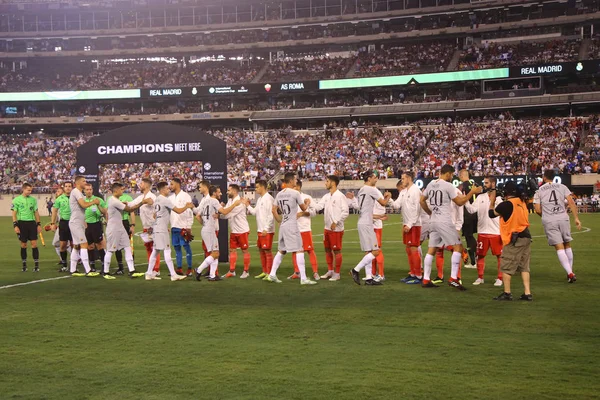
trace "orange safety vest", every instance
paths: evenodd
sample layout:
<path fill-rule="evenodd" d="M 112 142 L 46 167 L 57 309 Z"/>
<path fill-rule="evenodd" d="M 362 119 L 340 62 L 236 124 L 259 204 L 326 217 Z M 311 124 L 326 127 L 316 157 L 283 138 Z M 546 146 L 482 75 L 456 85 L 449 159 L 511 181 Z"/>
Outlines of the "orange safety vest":
<path fill-rule="evenodd" d="M 520 199 L 518 198 L 512 198 L 507 200 L 513 204 L 513 212 L 510 218 L 506 221 L 502 218 L 500 218 L 500 231 L 502 240 L 504 245 L 508 245 L 511 241 L 511 237 L 512 233 L 521 232 L 525 230 L 529 226 L 527 205 Z"/>

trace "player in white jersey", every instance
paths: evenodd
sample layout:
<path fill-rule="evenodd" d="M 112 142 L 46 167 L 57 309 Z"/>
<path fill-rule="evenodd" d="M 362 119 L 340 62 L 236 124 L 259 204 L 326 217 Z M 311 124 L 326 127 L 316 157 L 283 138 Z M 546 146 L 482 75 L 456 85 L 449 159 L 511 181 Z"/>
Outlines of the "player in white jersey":
<path fill-rule="evenodd" d="M 85 233 L 85 209 L 100 204 L 99 198 L 87 203 L 82 191 L 84 190 L 86 183 L 84 176 L 77 176 L 74 182 L 75 186 L 71 192 L 69 198 L 69 205 L 71 212 L 71 217 L 69 221 L 69 228 L 71 232 L 73 248 L 71 255 L 71 262 L 70 271 L 72 276 L 98 276 L 99 273 L 91 271 L 89 260 L 87 239 Z M 77 264 L 80 259 L 86 271 L 85 275 L 76 272 Z"/>
<path fill-rule="evenodd" d="M 305 212 L 298 208 L 297 217 L 299 230 L 302 238 L 304 252 L 308 253 L 313 273 L 313 278 L 317 281 L 321 279 L 318 273 L 318 264 L 316 255 L 314 249 L 312 234 L 312 229 L 311 218 L 316 217 L 316 211 L 314 208 L 314 202 L 311 196 L 302 192 L 302 183 L 298 178 L 297 180 L 295 189 L 300 192 L 303 203 L 307 198 L 309 201 L 309 207 Z M 289 279 L 300 279 L 300 276 L 295 257 L 293 257 L 294 273 L 287 278 Z"/>
<path fill-rule="evenodd" d="M 324 233 L 324 245 L 326 256 L 326 260 L 328 267 L 328 272 L 320 277 L 323 279 L 328 279 L 331 281 L 339 281 L 341 268 L 343 260 L 342 253 L 342 241 L 344 233 L 344 222 L 347 218 L 349 214 L 349 210 L 347 198 L 337 189 L 339 182 L 339 178 L 333 174 L 327 177 L 325 185 L 328 191 L 314 207 L 317 212 L 324 209 L 324 220 L 325 224 Z"/>
<path fill-rule="evenodd" d="M 421 268 L 421 260 L 420 249 L 422 230 L 421 216 L 422 210 L 420 204 L 421 191 L 414 183 L 414 173 L 410 171 L 405 171 L 402 176 L 398 186 L 399 190 L 399 195 L 397 199 L 391 203 L 394 208 L 400 209 L 402 213 L 403 229 L 403 242 L 405 246 L 409 264 L 409 275 L 400 281 L 409 284 L 420 284 L 422 279 Z"/>
<path fill-rule="evenodd" d="M 183 264 L 183 253 L 182 248 L 186 250 L 187 276 L 192 276 L 192 252 L 187 232 L 191 232 L 194 219 L 193 211 L 187 210 L 183 213 L 172 213 L 170 217 L 171 229 L 171 235 L 172 245 L 175 250 L 176 256 L 177 274 L 183 274 L 182 268 Z M 181 189 L 181 180 L 178 178 L 172 178 L 170 185 L 170 189 L 173 193 L 171 196 L 174 205 L 179 208 L 184 208 L 186 204 L 192 202 L 191 196 L 186 192 Z"/>
<path fill-rule="evenodd" d="M 153 251 L 149 260 L 148 269 L 145 276 L 146 280 L 152 280 L 161 279 L 153 270 L 156 262 L 156 258 L 159 252 L 163 250 L 163 255 L 171 276 L 171 281 L 176 281 L 185 279 L 186 275 L 180 275 L 176 273 L 171 256 L 171 250 L 169 234 L 169 223 L 172 212 L 180 214 L 189 209 L 194 209 L 193 203 L 189 202 L 183 207 L 176 207 L 172 200 L 168 198 L 170 191 L 169 185 L 165 181 L 157 183 L 157 187 L 159 194 L 153 203 L 155 219 L 154 225 L 149 233 L 153 236 L 154 242 Z"/>
<path fill-rule="evenodd" d="M 473 187 L 467 195 L 459 195 L 456 189 L 450 182 L 454 172 L 454 167 L 446 164 L 441 169 L 440 178 L 429 183 L 420 200 L 421 208 L 431 216 L 429 247 L 424 263 L 424 274 L 422 287 L 438 287 L 430 281 L 433 260 L 437 250 L 446 246 L 453 246 L 451 277 L 449 285 L 460 290 L 466 290 L 459 281 L 458 275 L 463 248 L 460 237 L 452 221 L 452 203 L 462 207 L 468 201 L 470 197 L 481 192 L 481 188 Z"/>
<path fill-rule="evenodd" d="M 438 248 L 436 252 L 436 261 L 437 277 L 431 281 L 435 284 L 442 284 L 444 281 L 444 250 L 453 253 L 454 251 L 454 246 L 449 245 L 442 248 Z M 451 217 L 453 226 L 457 231 L 460 238 L 461 229 L 464 225 L 464 206 L 459 206 L 452 202 L 451 207 L 452 212 Z M 461 266 L 459 262 L 459 268 L 457 274 L 457 278 L 461 284 Z M 463 193 L 459 188 L 454 188 L 459 196 Z M 465 253 L 463 248 L 463 250 L 463 260 Z"/>
<path fill-rule="evenodd" d="M 126 204 L 119 200 L 124 191 L 124 185 L 120 183 L 113 183 L 111 188 L 112 194 L 107 203 L 107 209 L 108 219 L 106 229 L 106 253 L 104 259 L 104 269 L 102 274 L 105 279 L 115 279 L 110 273 L 110 266 L 113 253 L 119 250 L 125 250 L 125 258 L 129 272 L 129 276 L 133 278 L 145 275 L 142 273 L 137 273 L 135 269 L 131 245 L 128 233 L 123 224 L 123 212 L 132 212 L 144 205 L 153 203 L 153 199 L 147 198 L 133 206 Z"/>
<path fill-rule="evenodd" d="M 218 236 L 215 234 L 219 223 L 219 215 L 228 215 L 243 202 L 239 198 L 224 209 L 215 195 L 218 189 L 216 186 L 210 185 L 210 182 L 204 180 L 200 182 L 199 189 L 203 197 L 201 202 L 193 211 L 197 219 L 202 225 L 201 234 L 202 240 L 209 254 L 205 258 L 201 265 L 196 270 L 196 280 L 201 281 L 202 271 L 207 268 L 210 268 L 208 281 L 216 281 L 221 279 L 217 276 L 218 260 L 220 254 L 219 249 Z"/>
<path fill-rule="evenodd" d="M 272 246 L 275 229 L 274 226 L 274 219 L 272 211 L 275 201 L 273 197 L 268 192 L 267 182 L 263 180 L 256 180 L 256 192 L 259 196 L 254 207 L 248 205 L 247 209 L 250 214 L 256 216 L 257 230 L 257 246 L 260 254 L 262 267 L 262 273 L 254 277 L 257 279 L 263 279 L 270 273 L 273 262 Z"/>
<path fill-rule="evenodd" d="M 233 203 L 238 202 L 238 205 L 232 209 L 229 213 L 220 217 L 228 220 L 230 229 L 229 254 L 229 271 L 224 278 L 230 278 L 236 276 L 235 270 L 238 256 L 237 249 L 241 249 L 243 256 L 244 271 L 240 277 L 241 279 L 245 279 L 249 277 L 249 270 L 251 259 L 249 248 L 249 234 L 250 228 L 247 219 L 247 204 L 241 201 L 240 193 L 241 189 L 237 184 L 230 184 L 228 190 L 228 201 L 225 207 L 230 207 Z"/>
<path fill-rule="evenodd" d="M 301 285 L 313 285 L 318 282 L 308 279 L 306 275 L 303 245 L 298 225 L 297 214 L 298 207 L 303 211 L 307 210 L 310 203 L 309 198 L 303 201 L 299 192 L 295 190 L 296 184 L 296 174 L 289 172 L 284 175 L 284 189 L 277 194 L 275 204 L 272 210 L 274 217 L 280 224 L 278 239 L 278 252 L 274 259 L 272 269 L 269 275 L 263 279 L 270 282 L 281 283 L 276 274 L 285 254 L 288 252 L 295 253 L 296 260 L 301 277 L 300 281 Z"/>
<path fill-rule="evenodd" d="M 387 191 L 385 196 L 375 187 L 378 177 L 377 171 L 368 171 L 362 174 L 365 184 L 358 193 L 357 198 L 359 205 L 360 214 L 357 227 L 361 249 L 365 254 L 363 258 L 351 271 L 351 276 L 356 284 L 360 286 L 360 277 L 359 273 L 364 267 L 366 275 L 365 285 L 381 285 L 382 283 L 372 279 L 371 266 L 372 262 L 380 253 L 380 249 L 373 226 L 374 205 L 376 201 L 383 206 L 387 204 L 392 195 Z"/>
<path fill-rule="evenodd" d="M 143 231 L 140 236 L 144 243 L 144 245 L 147 251 L 147 259 L 149 260 L 152 253 L 153 245 L 153 236 L 147 232 L 154 224 L 155 219 L 154 216 L 154 209 L 153 204 L 145 204 L 140 205 L 139 212 L 142 223 Z M 142 194 L 135 199 L 128 205 L 132 207 L 144 202 L 146 198 L 152 199 L 152 203 L 156 200 L 156 195 L 151 191 L 152 187 L 152 181 L 147 178 L 143 178 L 138 186 L 142 193 Z M 156 263 L 153 269 L 159 277 L 160 254 L 157 254 Z"/>
<path fill-rule="evenodd" d="M 486 192 L 479 195 L 473 203 L 467 202 L 464 207 L 472 214 L 477 214 L 477 244 L 476 249 L 478 278 L 472 285 L 479 285 L 484 283 L 485 256 L 490 248 L 493 255 L 497 257 L 497 277 L 494 286 L 502 286 L 502 273 L 500 269 L 501 256 L 503 247 L 498 218 L 489 218 L 490 203 L 489 190 L 495 190 L 496 186 L 496 177 L 489 176 L 484 178 L 483 185 Z M 494 209 L 504 200 L 499 196 L 495 199 Z"/>
<path fill-rule="evenodd" d="M 581 223 L 579 219 L 577 207 L 571 196 L 571 191 L 563 184 L 554 183 L 555 174 L 553 170 L 547 169 L 543 175 L 543 184 L 536 193 L 534 197 L 534 204 L 535 212 L 542 217 L 542 222 L 549 245 L 555 247 L 559 261 L 567 274 L 567 279 L 570 284 L 576 282 L 576 276 L 573 271 L 573 261 L 574 257 L 570 242 L 572 241 L 569 215 L 567 213 L 565 202 L 573 214 L 577 229 L 581 230 Z"/>
<path fill-rule="evenodd" d="M 376 259 L 372 261 L 372 271 L 373 279 L 380 282 L 385 282 L 384 267 L 384 263 L 385 261 L 382 249 L 383 221 L 387 221 L 388 217 L 386 208 L 379 203 L 377 201 L 374 205 L 373 214 L 373 226 L 379 247 L 379 254 Z M 365 280 L 367 278 L 362 278 Z"/>

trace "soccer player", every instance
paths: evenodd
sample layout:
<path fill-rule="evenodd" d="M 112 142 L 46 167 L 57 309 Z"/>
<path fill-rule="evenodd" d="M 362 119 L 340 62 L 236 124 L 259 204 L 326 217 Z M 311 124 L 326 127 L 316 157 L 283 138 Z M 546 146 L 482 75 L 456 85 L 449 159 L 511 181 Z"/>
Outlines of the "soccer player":
<path fill-rule="evenodd" d="M 377 202 L 374 205 L 373 214 L 373 226 L 379 247 L 379 254 L 376 259 L 372 261 L 372 273 L 374 281 L 385 282 L 384 267 L 384 261 L 385 261 L 382 248 L 383 221 L 388 219 L 386 208 Z"/>
<path fill-rule="evenodd" d="M 256 216 L 257 228 L 257 246 L 261 257 L 262 273 L 254 277 L 257 279 L 263 279 L 270 273 L 273 262 L 272 245 L 275 231 L 274 224 L 274 219 L 272 211 L 275 201 L 273 197 L 268 192 L 267 182 L 263 180 L 256 180 L 256 192 L 259 196 L 254 207 L 248 205 L 247 209 L 250 214 Z"/>
<path fill-rule="evenodd" d="M 278 238 L 278 252 L 274 258 L 271 272 L 263 279 L 270 282 L 281 283 L 276 274 L 285 254 L 288 252 L 294 253 L 301 278 L 300 281 L 301 285 L 313 285 L 318 282 L 308 279 L 306 275 L 304 253 L 302 240 L 298 225 L 297 214 L 297 208 L 300 207 L 301 211 L 306 211 L 310 202 L 309 198 L 303 201 L 299 192 L 295 190 L 296 184 L 296 174 L 289 172 L 284 175 L 284 189 L 278 193 L 275 200 L 275 204 L 272 209 L 275 220 L 280 223 Z"/>
<path fill-rule="evenodd" d="M 127 233 L 131 243 L 131 238 L 135 230 L 136 216 L 134 212 L 123 212 L 122 215 L 122 223 Z M 120 249 L 115 252 L 118 265 L 118 269 L 115 274 L 118 275 L 124 275 L 123 255 Z M 123 203 L 130 204 L 133 200 L 130 194 L 123 192 L 119 199 Z"/>
<path fill-rule="evenodd" d="M 393 207 L 401 210 L 403 225 L 403 241 L 408 259 L 409 267 L 409 272 L 408 276 L 400 281 L 409 284 L 420 284 L 422 279 L 421 270 L 421 256 L 419 251 L 421 242 L 422 227 L 421 218 L 422 210 L 420 204 L 421 191 L 414 183 L 414 173 L 410 171 L 404 171 L 401 177 L 400 185 L 401 189 L 398 198 L 392 204 Z"/>
<path fill-rule="evenodd" d="M 481 188 L 473 187 L 467 196 L 458 194 L 456 188 L 450 183 L 455 168 L 447 164 L 441 167 L 440 178 L 429 183 L 420 200 L 421 208 L 431 216 L 429 248 L 424 263 L 424 273 L 422 287 L 439 287 L 431 282 L 431 271 L 434 256 L 438 248 L 443 248 L 447 246 L 453 246 L 451 277 L 449 285 L 462 291 L 466 290 L 459 281 L 458 275 L 463 249 L 460 237 L 452 222 L 452 210 L 451 203 L 461 206 L 465 204 L 471 196 L 480 192 Z"/>
<path fill-rule="evenodd" d="M 141 237 L 147 252 L 147 259 L 149 260 L 152 253 L 153 245 L 153 236 L 149 232 L 154 224 L 155 219 L 154 216 L 154 208 L 152 204 L 147 203 L 141 205 L 139 209 L 140 218 L 142 223 L 143 231 Z M 142 203 L 148 198 L 152 199 L 152 203 L 156 200 L 156 195 L 151 191 L 152 187 L 152 181 L 147 178 L 143 178 L 139 184 L 139 189 L 143 193 L 130 203 L 128 203 L 130 207 L 136 206 L 137 204 Z M 156 257 L 156 263 L 152 271 L 157 272 L 157 276 L 160 276 L 160 253 L 158 253 Z"/>
<path fill-rule="evenodd" d="M 57 254 L 59 260 L 58 265 L 62 265 L 59 231 L 58 229 L 55 229 L 52 244 Z M 57 186 L 55 193 L 55 200 L 63 194 L 63 190 L 61 186 Z M 58 210 L 56 218 L 60 221 L 60 213 Z M 53 210 L 53 206 L 50 212 L 50 216 L 52 219 Z M 66 268 L 64 271 L 61 266 L 60 272 L 66 272 Z M 55 202 L 51 205 L 54 206 Z"/>
<path fill-rule="evenodd" d="M 95 205 L 85 210 L 86 236 L 88 247 L 91 271 L 96 272 L 95 263 L 96 259 L 100 259 L 102 264 L 105 256 L 105 245 L 103 228 L 101 220 L 103 216 L 107 216 L 107 205 L 103 199 L 94 195 L 92 185 L 86 184 L 84 189 L 85 199 L 86 202 L 91 202 L 97 199 L 101 202 L 97 206 Z"/>
<path fill-rule="evenodd" d="M 90 202 L 86 202 L 82 190 L 85 190 L 86 181 L 84 177 L 79 175 L 74 179 L 75 186 L 71 191 L 69 198 L 69 205 L 71 213 L 71 217 L 69 221 L 69 227 L 72 237 L 73 249 L 71 255 L 71 264 L 70 271 L 72 276 L 85 276 L 92 277 L 100 275 L 96 272 L 92 272 L 89 263 L 88 248 L 87 239 L 85 235 L 85 209 L 89 208 L 95 205 L 98 206 L 100 203 L 99 199 L 95 199 Z M 79 274 L 76 270 L 78 260 L 81 260 L 85 270 L 85 274 Z"/>
<path fill-rule="evenodd" d="M 379 255 L 380 251 L 376 235 L 373 226 L 373 212 L 375 201 L 384 206 L 389 202 L 391 195 L 388 191 L 384 196 L 375 186 L 378 179 L 378 173 L 375 171 L 368 171 L 362 174 L 365 184 L 360 190 L 357 197 L 359 205 L 360 214 L 357 227 L 361 249 L 365 254 L 363 258 L 351 271 L 351 275 L 355 283 L 360 285 L 360 277 L 359 273 L 362 268 L 365 268 L 366 278 L 365 285 L 381 285 L 382 283 L 372 279 L 371 266 L 373 260 Z"/>
<path fill-rule="evenodd" d="M 477 213 L 472 213 L 467 209 L 463 211 L 463 217 L 462 234 L 466 241 L 469 260 L 465 259 L 465 263 L 464 267 L 468 269 L 474 269 L 476 262 L 475 256 L 477 243 L 473 234 L 477 232 Z M 465 168 L 459 171 L 458 177 L 461 182 L 459 189 L 461 190 L 461 194 L 467 194 L 471 189 L 473 185 L 470 181 L 469 173 Z M 469 199 L 469 203 L 472 204 L 474 200 L 473 198 Z M 467 261 L 471 261 L 468 264 Z"/>
<path fill-rule="evenodd" d="M 235 201 L 231 202 L 227 207 L 223 208 L 216 197 L 218 189 L 218 187 L 210 184 L 210 182 L 204 180 L 200 182 L 199 189 L 203 197 L 198 207 L 194 208 L 193 211 L 199 221 L 202 225 L 201 233 L 202 241 L 208 253 L 202 263 L 196 270 L 196 280 L 200 281 L 202 272 L 205 268 L 210 268 L 209 277 L 208 281 L 215 281 L 220 280 L 216 274 L 218 270 L 219 247 L 217 230 L 219 215 L 228 215 L 237 207 L 242 204 L 242 200 L 238 197 Z"/>
<path fill-rule="evenodd" d="M 69 226 L 69 222 L 71 215 L 71 210 L 69 204 L 69 199 L 73 186 L 72 182 L 65 182 L 62 186 L 62 194 L 57 197 L 53 206 L 53 211 L 51 219 L 51 225 L 53 232 L 58 229 L 59 235 L 60 249 L 61 267 L 59 272 L 67 272 L 70 270 L 67 266 L 67 249 L 70 243 L 72 244 L 72 236 Z M 58 228 L 56 223 L 58 220 Z"/>
<path fill-rule="evenodd" d="M 543 184 L 536 193 L 534 197 L 534 204 L 535 212 L 542 217 L 542 223 L 547 238 L 548 244 L 556 249 L 557 255 L 560 263 L 567 273 L 567 282 L 574 283 L 577 278 L 573 271 L 573 253 L 570 242 L 572 241 L 569 216 L 566 210 L 565 204 L 566 202 L 573 215 L 577 229 L 580 230 L 582 226 L 578 216 L 578 212 L 577 207 L 571 196 L 571 192 L 564 184 L 554 183 L 555 174 L 553 170 L 547 169 L 543 175 Z"/>
<path fill-rule="evenodd" d="M 11 208 L 14 230 L 19 239 L 21 246 L 22 271 L 27 272 L 27 241 L 31 242 L 32 254 L 34 262 L 34 272 L 39 272 L 39 250 L 37 246 L 37 237 L 41 230 L 40 218 L 37 201 L 31 194 L 32 190 L 32 185 L 25 182 L 22 186 L 22 194 L 18 196 L 13 200 Z"/>
<path fill-rule="evenodd" d="M 108 218 L 106 231 L 107 243 L 107 250 L 104 259 L 104 267 L 102 275 L 105 279 L 115 279 L 110 273 L 110 265 L 113 253 L 124 249 L 125 253 L 125 258 L 129 272 L 129 276 L 132 278 L 143 276 L 143 273 L 137 273 L 135 269 L 129 234 L 126 229 L 126 227 L 123 223 L 123 213 L 131 213 L 143 205 L 153 203 L 152 199 L 148 198 L 139 203 L 134 206 L 130 206 L 120 200 L 123 196 L 124 187 L 123 184 L 117 182 L 112 184 L 111 190 L 112 194 L 108 201 L 107 210 Z"/>
<path fill-rule="evenodd" d="M 233 203 L 238 202 L 238 205 L 232 209 L 229 213 L 220 217 L 226 219 L 230 222 L 229 260 L 229 271 L 224 277 L 229 278 L 236 276 L 235 270 L 238 256 L 237 249 L 240 248 L 243 254 L 244 271 L 240 277 L 241 279 L 245 279 L 249 277 L 249 270 L 251 258 L 249 251 L 249 242 L 248 240 L 250 228 L 247 220 L 246 211 L 246 204 L 241 202 L 240 193 L 240 187 L 235 184 L 231 184 L 228 189 L 228 201 L 225 208 L 229 208 Z"/>
<path fill-rule="evenodd" d="M 167 182 L 162 181 L 157 184 L 159 194 L 152 203 L 154 207 L 155 221 L 150 233 L 153 235 L 154 241 L 153 251 L 149 260 L 148 268 L 145 277 L 146 280 L 154 280 L 161 279 L 154 270 L 156 263 L 157 255 L 163 250 L 163 255 L 171 276 L 171 281 L 176 281 L 186 279 L 185 275 L 176 274 L 171 256 L 171 250 L 169 236 L 169 221 L 173 212 L 177 214 L 181 214 L 194 208 L 192 201 L 185 204 L 184 207 L 177 207 L 169 196 L 170 192 L 170 188 Z"/>
<path fill-rule="evenodd" d="M 302 192 L 302 183 L 298 178 L 297 180 L 295 189 L 300 193 L 303 202 L 307 199 L 309 199 L 309 207 L 306 211 L 302 211 L 298 206 L 297 215 L 298 226 L 302 239 L 304 252 L 308 253 L 313 273 L 313 278 L 317 281 L 321 279 L 318 273 L 318 264 L 316 255 L 314 249 L 312 234 L 311 218 L 316 217 L 316 211 L 310 205 L 314 203 L 312 197 Z M 292 258 L 294 269 L 294 274 L 290 275 L 287 279 L 299 279 L 300 275 L 295 256 Z"/>
<path fill-rule="evenodd" d="M 438 248 L 436 252 L 436 261 L 437 277 L 431 281 L 435 284 L 442 284 L 444 281 L 444 251 L 454 252 L 454 246 L 449 245 L 442 248 Z M 464 206 L 459 206 L 455 203 L 451 203 L 452 215 L 451 214 L 452 223 L 460 236 L 461 230 L 464 224 Z M 462 285 L 461 278 L 461 266 L 459 262 L 459 267 L 457 275 L 459 281 Z M 462 195 L 462 191 L 458 188 L 455 188 L 458 195 Z M 463 249 L 463 261 L 464 259 L 465 253 Z"/>
<path fill-rule="evenodd" d="M 490 201 L 489 190 L 495 190 L 496 186 L 496 178 L 491 176 L 484 177 L 483 186 L 487 192 L 478 195 L 474 203 L 467 202 L 465 206 L 469 212 L 477 214 L 477 264 L 478 278 L 472 285 L 479 285 L 484 283 L 485 256 L 490 248 L 492 253 L 497 258 L 497 278 L 493 286 L 502 286 L 502 273 L 500 269 L 500 257 L 502 253 L 502 247 L 503 247 L 498 218 L 489 218 Z M 497 196 L 493 208 L 496 208 L 502 201 L 501 197 Z"/>
<path fill-rule="evenodd" d="M 172 245 L 175 250 L 176 255 L 177 273 L 182 274 L 183 257 L 182 246 L 186 252 L 187 271 L 186 276 L 192 276 L 192 253 L 190 243 L 181 235 L 182 229 L 191 230 L 194 218 L 192 210 L 186 210 L 181 214 L 175 212 L 171 214 L 170 223 L 171 221 L 171 235 Z M 181 189 L 181 180 L 178 178 L 172 178 L 170 186 L 170 190 L 174 192 L 172 196 L 172 201 L 175 207 L 181 208 L 185 208 L 187 203 L 193 203 L 190 195 Z"/>
<path fill-rule="evenodd" d="M 348 203 L 345 196 L 337 188 L 339 184 L 339 179 L 336 175 L 331 175 L 326 178 L 326 188 L 329 192 L 321 198 L 321 200 L 313 206 L 317 212 L 324 209 L 324 220 L 325 224 L 324 235 L 324 246 L 326 254 L 326 260 L 328 267 L 328 272 L 320 277 L 322 279 L 328 279 L 331 281 L 339 281 L 341 268 L 343 260 L 342 253 L 342 242 L 344 231 L 344 222 L 349 214 L 349 210 Z"/>

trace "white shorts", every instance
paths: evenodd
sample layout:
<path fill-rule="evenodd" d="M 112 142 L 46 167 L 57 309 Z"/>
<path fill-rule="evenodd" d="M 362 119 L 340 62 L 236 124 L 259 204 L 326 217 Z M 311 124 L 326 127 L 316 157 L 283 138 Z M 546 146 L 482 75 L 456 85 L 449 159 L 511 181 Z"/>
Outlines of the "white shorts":
<path fill-rule="evenodd" d="M 297 226 L 293 226 L 290 228 L 286 228 L 285 226 L 279 229 L 278 244 L 278 251 L 283 252 L 299 252 L 303 251 L 303 244 L 301 235 Z"/>
<path fill-rule="evenodd" d="M 430 248 L 435 247 L 437 248 L 456 245 L 461 244 L 461 240 L 458 232 L 455 227 L 452 223 L 431 223 L 430 226 L 429 242 L 428 247 Z"/>
<path fill-rule="evenodd" d="M 376 235 L 374 229 L 372 225 L 358 225 L 357 227 L 361 249 L 364 252 L 369 252 L 375 250 L 379 250 L 379 247 Z"/>
<path fill-rule="evenodd" d="M 554 246 L 558 244 L 568 243 L 572 241 L 570 221 L 566 220 L 564 221 L 556 221 L 543 223 L 544 230 L 547 237 L 548 243 L 550 246 Z"/>
<path fill-rule="evenodd" d="M 208 230 L 201 230 L 201 235 L 202 241 L 206 247 L 207 251 L 208 252 L 219 251 L 219 245 L 218 238 L 215 234 L 215 231 L 212 229 Z"/>
<path fill-rule="evenodd" d="M 421 229 L 420 241 L 423 242 L 429 238 L 430 234 L 430 223 L 428 222 L 424 223 L 423 222 Z"/>
<path fill-rule="evenodd" d="M 171 241 L 170 236 L 168 232 L 160 233 L 155 233 L 157 232 L 153 233 L 154 238 L 153 249 L 161 251 L 164 250 L 170 250 L 170 245 Z"/>
<path fill-rule="evenodd" d="M 87 238 L 85 234 L 85 226 L 82 224 L 80 224 L 69 222 L 69 228 L 71 232 L 72 240 L 73 244 L 76 245 L 86 244 L 87 246 Z"/>
<path fill-rule="evenodd" d="M 130 240 L 125 229 L 121 226 L 122 229 L 113 230 L 107 227 L 106 234 L 107 251 L 112 252 L 130 247 Z"/>

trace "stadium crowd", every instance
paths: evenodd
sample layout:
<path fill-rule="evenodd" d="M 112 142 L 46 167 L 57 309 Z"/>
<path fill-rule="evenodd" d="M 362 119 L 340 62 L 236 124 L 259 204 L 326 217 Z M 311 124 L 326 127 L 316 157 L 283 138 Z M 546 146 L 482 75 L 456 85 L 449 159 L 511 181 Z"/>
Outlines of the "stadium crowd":
<path fill-rule="evenodd" d="M 449 163 L 457 169 L 467 168 L 474 176 L 540 173 L 542 167 L 551 167 L 564 174 L 597 173 L 600 159 L 600 129 L 587 128 L 588 136 L 582 135 L 584 120 L 560 118 L 511 121 L 508 114 L 504 120 L 483 122 L 467 121 L 456 124 L 441 120 L 431 120 L 437 125 L 423 126 L 416 125 L 391 128 L 373 126 L 337 127 L 329 126 L 313 131 L 294 131 L 287 129 L 268 131 L 234 130 L 217 130 L 207 132 L 226 141 L 228 154 L 228 181 L 250 188 L 257 179 L 274 176 L 280 170 L 295 170 L 303 180 L 321 180 L 329 174 L 336 174 L 346 179 L 359 179 L 360 172 L 369 169 L 378 169 L 382 177 L 398 177 L 400 172 L 407 169 L 416 170 L 421 177 L 435 177 L 443 164 Z M 51 137 L 46 135 L 1 135 L 0 140 L 0 191 L 9 192 L 20 187 L 18 182 L 29 181 L 41 191 L 49 191 L 52 185 L 70 178 L 75 174 L 75 149 L 94 135 L 89 133 L 76 136 Z M 126 180 L 137 182 L 152 170 L 154 180 L 168 176 L 179 175 L 185 179 L 184 185 L 189 191 L 193 181 L 200 179 L 202 171 L 198 164 L 186 163 L 172 166 L 147 166 L 136 164 L 128 164 L 103 168 L 103 181 Z M 586 126 L 597 126 L 596 118 Z"/>

